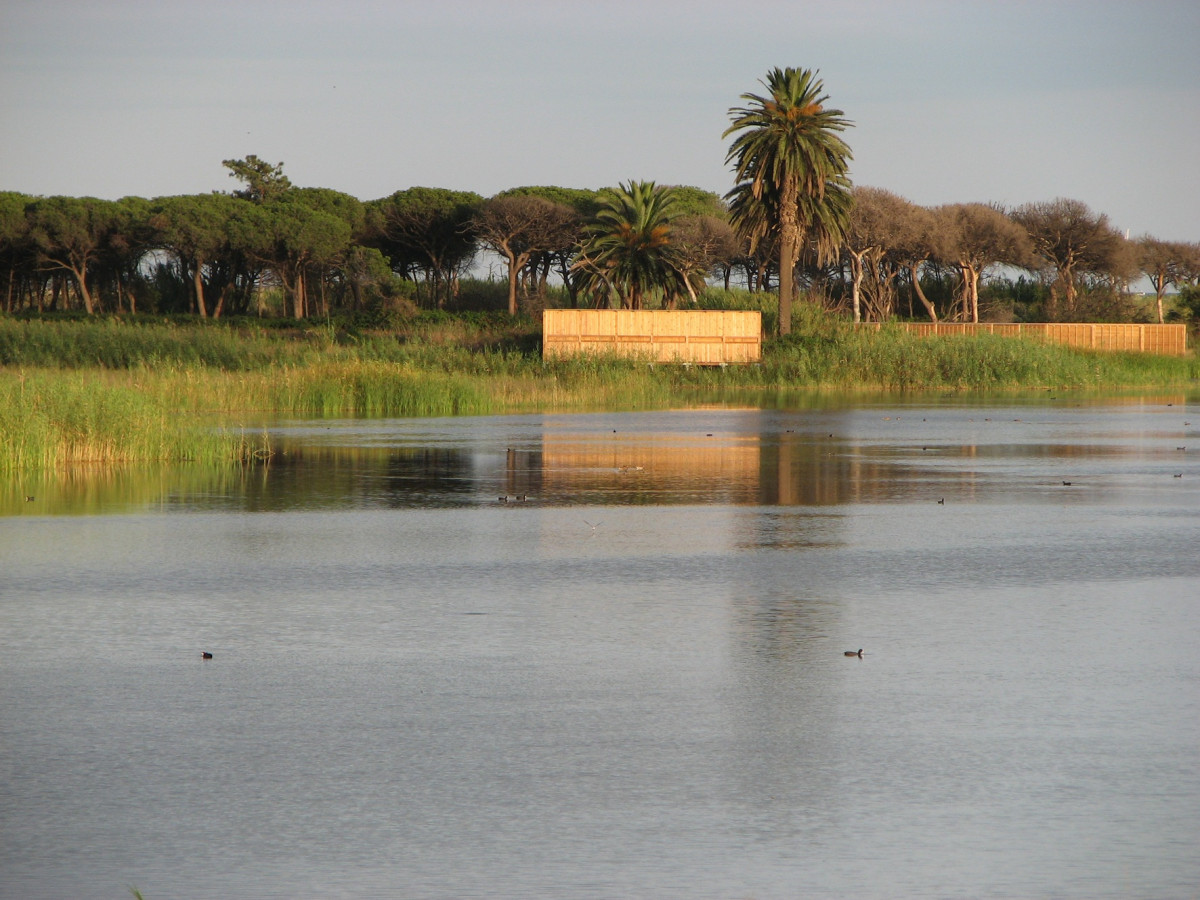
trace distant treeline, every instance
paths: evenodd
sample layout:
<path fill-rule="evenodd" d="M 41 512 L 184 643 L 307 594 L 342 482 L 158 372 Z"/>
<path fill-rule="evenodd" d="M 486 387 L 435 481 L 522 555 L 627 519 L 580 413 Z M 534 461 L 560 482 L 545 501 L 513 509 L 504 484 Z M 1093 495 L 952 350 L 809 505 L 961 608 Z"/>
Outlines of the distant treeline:
<path fill-rule="evenodd" d="M 203 317 L 280 314 L 300 319 L 337 313 L 463 307 L 462 283 L 486 250 L 506 265 L 508 291 L 491 293 L 492 304 L 534 311 L 548 303 L 607 306 L 631 302 L 580 267 L 580 253 L 611 191 L 548 187 L 514 187 L 487 199 L 470 192 L 416 186 L 366 203 L 334 189 L 293 187 L 281 168 L 253 156 L 224 163 L 243 187 L 229 193 L 109 200 L 0 192 L 0 287 L 4 312 L 49 311 L 190 313 Z M 882 189 L 855 186 L 848 226 L 835 259 L 818 264 L 815 254 L 802 253 L 795 278 L 809 298 L 877 322 L 899 316 L 939 320 L 1005 319 L 1059 321 L 1193 318 L 1200 312 L 1200 246 L 1145 237 L 1130 240 L 1080 201 L 1061 199 L 1006 209 L 984 203 L 923 207 Z M 730 224 L 728 207 L 720 196 L 697 188 L 672 188 L 672 214 L 660 237 L 676 250 L 675 264 L 713 285 L 770 291 L 778 280 L 778 248 L 766 240 L 751 247 Z M 648 306 L 698 302 L 690 273 L 676 293 L 633 298 Z M 1128 287 L 1145 275 L 1156 288 L 1156 309 L 1135 304 Z"/>

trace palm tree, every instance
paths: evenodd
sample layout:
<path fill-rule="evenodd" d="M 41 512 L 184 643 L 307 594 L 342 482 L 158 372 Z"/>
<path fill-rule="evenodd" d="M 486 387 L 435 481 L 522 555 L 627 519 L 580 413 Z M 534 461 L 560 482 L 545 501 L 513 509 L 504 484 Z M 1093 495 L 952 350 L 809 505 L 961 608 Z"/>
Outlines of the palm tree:
<path fill-rule="evenodd" d="M 839 198 L 848 190 L 847 171 L 852 152 L 837 134 L 853 124 L 837 109 L 827 109 L 823 84 L 812 70 L 775 68 L 762 83 L 769 95 L 742 94 L 747 106 L 729 109 L 732 123 L 722 137 L 740 132 L 731 145 L 725 162 L 735 164 L 736 187 L 728 194 L 732 222 L 754 247 L 771 234 L 778 238 L 780 258 L 779 334 L 790 333 L 794 267 L 802 247 L 802 239 L 812 226 L 819 226 L 815 250 L 820 261 L 835 253 L 848 206 L 841 202 L 829 203 L 831 195 Z"/>
<path fill-rule="evenodd" d="M 646 294 L 657 289 L 663 290 L 669 298 L 690 291 L 688 256 L 681 245 L 673 239 L 671 222 L 676 216 L 677 193 L 673 188 L 656 186 L 654 182 L 631 182 L 602 193 L 600 208 L 593 223 L 588 227 L 582 248 L 572 268 L 577 274 L 583 288 L 604 297 L 615 291 L 625 308 L 640 309 Z"/>

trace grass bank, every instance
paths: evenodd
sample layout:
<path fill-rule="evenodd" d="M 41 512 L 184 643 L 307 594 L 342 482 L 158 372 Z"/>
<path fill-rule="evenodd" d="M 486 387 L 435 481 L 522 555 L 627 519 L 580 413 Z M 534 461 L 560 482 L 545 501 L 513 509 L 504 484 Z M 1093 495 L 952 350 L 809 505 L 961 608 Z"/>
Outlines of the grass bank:
<path fill-rule="evenodd" d="M 265 437 L 235 424 L 265 414 L 312 416 L 451 416 L 546 410 L 653 409 L 721 399 L 724 394 L 775 396 L 781 392 L 812 390 L 854 392 L 1193 389 L 1200 383 L 1200 367 L 1195 354 L 1180 358 L 1133 354 L 1102 354 L 998 336 L 920 338 L 896 329 L 858 330 L 834 317 L 806 310 L 792 337 L 767 342 L 762 364 L 721 369 L 662 365 L 611 357 L 587 357 L 549 362 L 540 360 L 537 322 L 494 315 L 420 317 L 391 332 L 332 323 L 312 325 L 146 320 L 59 321 L 0 319 L 0 471 L 99 463 L 161 461 L 234 462 L 266 457 L 270 450 Z"/>

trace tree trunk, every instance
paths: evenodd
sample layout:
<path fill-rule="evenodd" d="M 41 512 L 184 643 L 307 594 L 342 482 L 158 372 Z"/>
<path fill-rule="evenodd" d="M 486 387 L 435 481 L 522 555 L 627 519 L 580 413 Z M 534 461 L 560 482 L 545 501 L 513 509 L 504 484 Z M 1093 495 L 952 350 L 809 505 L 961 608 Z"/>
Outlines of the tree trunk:
<path fill-rule="evenodd" d="M 565 264 L 560 263 L 560 274 L 568 294 L 571 308 L 575 309 L 579 309 L 579 294 L 576 282 L 571 278 L 569 270 Z"/>
<path fill-rule="evenodd" d="M 796 178 L 786 178 L 782 187 L 780 199 L 780 235 L 779 310 L 779 336 L 789 335 L 791 331 L 792 308 L 794 289 L 794 265 L 798 256 L 799 244 L 798 199 L 799 187 Z"/>
<path fill-rule="evenodd" d="M 1062 287 L 1065 308 L 1063 312 L 1066 322 L 1074 319 L 1077 299 L 1074 278 L 1074 272 L 1077 262 L 1077 256 L 1075 252 L 1068 252 L 1062 261 L 1058 270 L 1058 280 Z"/>
<path fill-rule="evenodd" d="M 1059 279 L 1056 278 L 1050 285 L 1047 301 L 1045 308 L 1046 312 L 1044 317 L 1050 322 L 1055 322 L 1059 320 Z"/>
<path fill-rule="evenodd" d="M 1151 280 L 1156 290 L 1157 316 L 1159 325 L 1164 323 L 1164 314 L 1163 297 L 1165 292 L 1166 280 L 1164 276 L 1156 275 Z"/>
<path fill-rule="evenodd" d="M 205 301 L 202 271 L 202 266 L 199 260 L 195 260 L 193 281 L 195 297 L 198 313 L 201 318 L 207 318 L 207 309 Z"/>
<path fill-rule="evenodd" d="M 82 272 L 72 270 L 76 277 L 78 290 L 88 315 L 94 315 L 94 306 L 92 297 L 86 283 L 86 270 Z"/>
<path fill-rule="evenodd" d="M 230 290 L 231 286 L 231 282 L 226 282 L 222 287 L 213 311 L 212 317 L 216 319 L 221 317 L 226 298 Z"/>
<path fill-rule="evenodd" d="M 518 312 L 518 289 L 522 274 L 529 263 L 532 256 L 532 251 L 517 253 L 507 246 L 503 246 L 502 253 L 508 262 L 508 311 L 511 316 L 516 316 Z"/>
<path fill-rule="evenodd" d="M 861 322 L 861 285 L 863 278 L 863 259 L 868 251 L 853 252 L 848 250 L 850 257 L 852 306 L 853 312 L 853 319 L 855 323 Z"/>
<path fill-rule="evenodd" d="M 514 256 L 508 256 L 508 311 L 511 316 L 516 316 L 518 307 L 517 301 L 519 268 L 523 263 L 518 264 L 518 259 Z"/>
<path fill-rule="evenodd" d="M 961 274 L 963 284 L 962 299 L 962 321 L 978 323 L 978 300 L 977 287 L 979 275 L 976 269 L 971 262 L 960 260 L 958 264 Z"/>
<path fill-rule="evenodd" d="M 977 324 L 979 321 L 979 312 L 978 291 L 979 271 L 973 266 L 967 266 L 963 272 L 969 279 L 969 291 L 968 295 L 970 303 L 970 322 Z"/>
<path fill-rule="evenodd" d="M 685 276 L 684 283 L 688 294 L 693 307 L 698 307 L 698 299 L 694 289 L 689 279 Z M 673 304 L 672 308 L 674 308 Z"/>
<path fill-rule="evenodd" d="M 755 292 L 766 292 L 770 290 L 770 281 L 769 262 L 765 260 L 757 266 L 755 274 Z"/>
<path fill-rule="evenodd" d="M 791 248 L 792 242 L 791 238 L 782 238 L 781 244 L 779 290 L 779 325 L 778 332 L 781 337 L 791 333 L 792 308 L 794 279 L 793 274 L 793 258 Z"/>
<path fill-rule="evenodd" d="M 283 272 L 279 272 L 283 283 L 285 294 L 290 294 L 292 302 L 292 314 L 294 319 L 303 319 L 305 315 L 305 280 L 302 268 L 297 267 L 291 285 L 288 284 L 287 279 Z M 286 314 L 286 296 L 284 312 Z"/>
<path fill-rule="evenodd" d="M 919 267 L 919 263 L 911 263 L 910 270 L 914 292 L 919 300 L 925 308 L 932 322 L 937 324 L 938 318 L 934 306 L 928 299 L 921 288 L 918 271 Z"/>

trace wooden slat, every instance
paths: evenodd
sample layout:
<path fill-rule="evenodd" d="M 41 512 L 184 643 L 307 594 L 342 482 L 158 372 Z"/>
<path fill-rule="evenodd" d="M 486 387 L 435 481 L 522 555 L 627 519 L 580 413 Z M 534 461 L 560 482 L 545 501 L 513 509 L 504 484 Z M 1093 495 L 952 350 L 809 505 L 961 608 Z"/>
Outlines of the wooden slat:
<path fill-rule="evenodd" d="M 1082 348 L 1131 352 L 1147 352 L 1165 355 L 1184 355 L 1187 351 L 1187 325 L 1180 324 L 1084 323 L 896 323 L 908 332 L 920 336 L 974 335 L 986 333 L 1008 336 L 1040 339 Z M 875 323 L 867 323 L 869 327 L 880 327 Z"/>
<path fill-rule="evenodd" d="M 543 315 L 543 355 L 548 358 L 583 352 L 611 352 L 645 356 L 658 361 L 672 361 L 719 365 L 734 362 L 753 362 L 761 359 L 761 314 L 755 311 L 546 310 Z"/>

